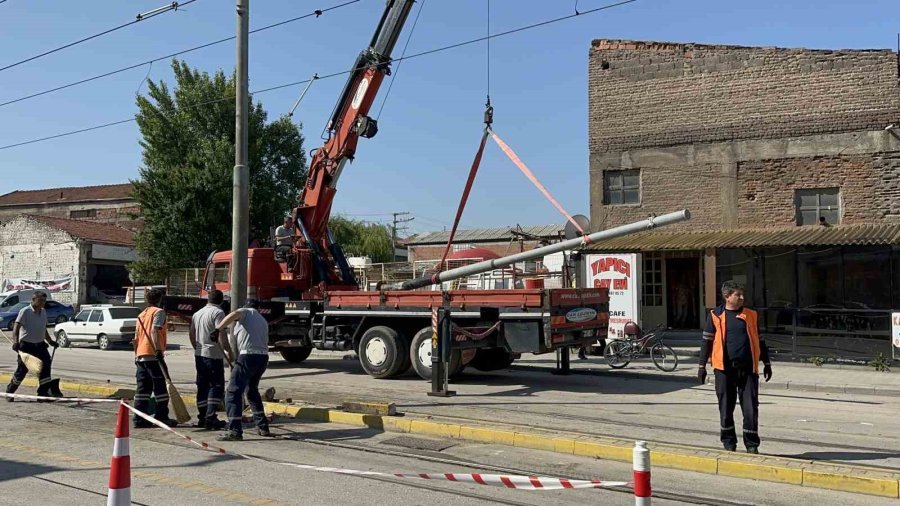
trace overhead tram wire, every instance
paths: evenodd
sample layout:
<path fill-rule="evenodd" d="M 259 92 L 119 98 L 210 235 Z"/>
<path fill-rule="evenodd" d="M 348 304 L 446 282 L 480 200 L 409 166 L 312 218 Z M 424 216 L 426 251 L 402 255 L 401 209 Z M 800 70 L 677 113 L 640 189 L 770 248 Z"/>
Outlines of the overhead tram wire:
<path fill-rule="evenodd" d="M 632 3 L 639 0 L 624 0 L 619 2 L 603 6 L 575 14 L 560 17 L 486 36 L 477 38 L 454 44 L 425 51 L 393 60 L 395 62 L 416 58 L 441 52 L 516 33 L 585 15 Z M 118 121 L 54 135 L 47 137 L 0 146 L 0 151 L 11 148 L 89 131 L 135 121 L 133 118 Z M 312 78 L 288 83 L 250 92 L 251 96 L 308 83 Z M 353 73 L 357 68 L 347 70 L 325 75 L 320 75 L 315 79 L 325 79 Z M 197 104 L 191 104 L 190 108 L 229 100 L 233 100 L 233 96 L 228 98 L 216 99 Z"/>
<path fill-rule="evenodd" d="M 44 52 L 2 67 L 0 67 L 0 72 L 46 56 L 116 31 L 125 28 L 156 16 L 165 12 L 174 11 L 181 7 L 188 5 L 198 0 L 186 0 L 184 3 L 172 2 L 168 9 L 143 16 L 139 14 L 135 20 L 117 26 L 64 45 Z"/>
<path fill-rule="evenodd" d="M 237 37 L 231 36 L 169 54 L 124 67 L 104 73 L 70 83 L 0 103 L 0 107 L 20 102 L 86 83 L 138 68 L 188 53 L 230 41 Z M 317 9 L 309 13 L 248 31 L 250 35 L 314 16 L 318 17 L 327 12 L 360 2 L 362 0 L 351 0 L 323 9 Z"/>

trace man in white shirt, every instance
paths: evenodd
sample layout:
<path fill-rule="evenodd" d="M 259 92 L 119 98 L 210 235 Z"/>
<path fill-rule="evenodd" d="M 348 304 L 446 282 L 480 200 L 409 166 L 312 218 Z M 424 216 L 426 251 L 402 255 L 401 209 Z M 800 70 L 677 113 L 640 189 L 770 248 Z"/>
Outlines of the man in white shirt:
<path fill-rule="evenodd" d="M 189 332 L 189 338 L 194 351 L 195 358 L 197 394 L 198 421 L 194 426 L 211 430 L 219 430 L 224 428 L 227 423 L 217 418 L 217 409 L 223 398 L 225 381 L 224 376 L 224 351 L 217 338 L 213 339 L 214 331 L 224 318 L 225 314 L 221 307 L 224 297 L 223 292 L 219 290 L 211 290 L 208 295 L 208 304 L 192 316 Z"/>

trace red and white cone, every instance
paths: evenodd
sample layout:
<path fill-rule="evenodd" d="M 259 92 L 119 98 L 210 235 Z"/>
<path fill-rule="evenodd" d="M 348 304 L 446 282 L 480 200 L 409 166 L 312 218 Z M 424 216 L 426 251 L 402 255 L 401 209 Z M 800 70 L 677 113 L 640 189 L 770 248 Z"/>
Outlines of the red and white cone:
<path fill-rule="evenodd" d="M 113 453 L 111 460 L 107 506 L 131 506 L 131 477 L 130 466 L 129 429 L 130 425 L 129 412 L 123 402 L 119 407 L 115 433 L 115 439 Z"/>
<path fill-rule="evenodd" d="M 633 451 L 633 477 L 635 496 L 635 506 L 650 506 L 652 493 L 651 484 L 650 453 L 645 441 L 637 441 Z"/>

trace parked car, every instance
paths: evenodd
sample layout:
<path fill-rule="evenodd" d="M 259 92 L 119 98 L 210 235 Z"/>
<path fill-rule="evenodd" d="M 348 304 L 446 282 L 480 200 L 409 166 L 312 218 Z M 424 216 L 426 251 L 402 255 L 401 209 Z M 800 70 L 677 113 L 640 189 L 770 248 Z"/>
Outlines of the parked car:
<path fill-rule="evenodd" d="M 35 289 L 27 289 L 13 290 L 1 293 L 0 294 L 0 311 L 6 311 L 13 306 L 22 302 L 26 303 L 30 302 L 35 292 L 42 292 L 46 295 L 48 300 L 52 299 L 50 292 L 44 288 L 39 288 Z"/>
<path fill-rule="evenodd" d="M 75 343 L 96 343 L 101 350 L 108 350 L 116 344 L 129 344 L 134 340 L 137 318 L 142 309 L 130 306 L 117 306 L 103 305 L 101 306 L 82 306 L 81 310 L 72 321 L 68 321 L 55 326 L 54 332 L 61 346 L 68 347 Z"/>
<path fill-rule="evenodd" d="M 54 301 L 47 301 L 45 305 L 45 309 L 47 313 L 48 325 L 54 325 L 60 323 L 66 322 L 74 317 L 74 310 L 73 306 Z M 26 302 L 20 302 L 15 305 L 0 309 L 0 328 L 8 330 L 11 330 L 20 310 L 30 304 L 30 300 Z"/>

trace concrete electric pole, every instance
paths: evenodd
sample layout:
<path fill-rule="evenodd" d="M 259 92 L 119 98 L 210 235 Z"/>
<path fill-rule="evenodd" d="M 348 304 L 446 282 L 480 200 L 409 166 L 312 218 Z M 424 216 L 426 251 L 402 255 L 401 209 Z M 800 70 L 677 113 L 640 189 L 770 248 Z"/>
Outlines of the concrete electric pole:
<path fill-rule="evenodd" d="M 231 310 L 243 307 L 247 296 L 247 279 L 249 232 L 249 180 L 248 157 L 248 114 L 249 110 L 248 87 L 249 0 L 237 0 L 237 19 L 236 84 L 235 163 L 233 174 L 233 216 L 231 282 Z"/>
<path fill-rule="evenodd" d="M 391 246 L 392 244 L 391 261 L 393 261 L 396 257 L 396 252 L 397 238 L 398 224 L 407 223 L 413 221 L 414 217 L 404 219 L 400 219 L 397 217 L 409 215 L 409 212 L 401 212 L 397 213 L 392 213 L 393 217 L 391 231 Z M 406 227 L 399 227 L 399 230 L 405 230 Z"/>

